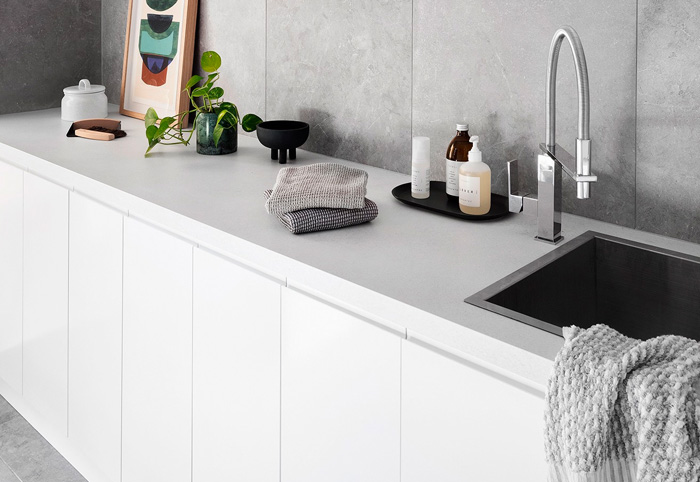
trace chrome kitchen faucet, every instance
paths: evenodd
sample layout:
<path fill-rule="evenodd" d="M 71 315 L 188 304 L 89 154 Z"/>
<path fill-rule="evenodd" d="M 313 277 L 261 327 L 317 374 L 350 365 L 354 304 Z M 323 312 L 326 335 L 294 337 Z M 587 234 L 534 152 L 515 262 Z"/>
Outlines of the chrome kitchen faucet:
<path fill-rule="evenodd" d="M 577 182 L 577 199 L 586 199 L 590 197 L 590 182 L 597 182 L 597 176 L 591 174 L 590 162 L 591 144 L 589 128 L 590 105 L 587 66 L 584 52 L 579 36 L 571 26 L 564 26 L 556 31 L 550 46 L 547 71 L 546 96 L 546 142 L 539 145 L 542 152 L 538 157 L 537 177 L 538 181 L 538 197 L 534 198 L 518 192 L 518 175 L 517 160 L 508 161 L 509 203 L 509 211 L 514 212 L 537 213 L 537 234 L 536 239 L 556 244 L 563 239 L 561 235 L 562 169 Z M 576 141 L 576 159 L 555 142 L 556 94 L 556 77 L 559 54 L 564 38 L 570 43 L 575 64 L 578 92 L 578 137 Z"/>

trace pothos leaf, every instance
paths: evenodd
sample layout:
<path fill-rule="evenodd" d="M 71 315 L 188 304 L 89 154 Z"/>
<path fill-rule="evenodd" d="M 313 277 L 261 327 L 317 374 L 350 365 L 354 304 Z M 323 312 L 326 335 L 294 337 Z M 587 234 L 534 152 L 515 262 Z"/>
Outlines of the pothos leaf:
<path fill-rule="evenodd" d="M 163 135 L 170 127 L 175 121 L 175 118 L 171 117 L 166 117 L 160 120 L 160 124 L 157 130 L 153 135 L 153 139 L 157 139 L 163 136 Z"/>
<path fill-rule="evenodd" d="M 208 94 L 210 89 L 210 86 L 204 86 L 200 87 L 193 90 L 191 96 L 194 97 L 201 97 Z"/>
<path fill-rule="evenodd" d="M 209 98 L 212 99 L 218 99 L 224 96 L 224 92 L 223 88 L 219 87 L 214 87 L 212 88 L 211 88 L 208 94 Z"/>
<path fill-rule="evenodd" d="M 224 127 L 220 125 L 216 125 L 213 132 L 213 139 L 216 147 L 218 147 L 218 144 L 221 136 L 224 130 Z"/>
<path fill-rule="evenodd" d="M 258 116 L 254 114 L 246 114 L 243 118 L 241 124 L 245 132 L 251 132 L 256 130 L 258 124 L 262 122 L 262 119 Z"/>
<path fill-rule="evenodd" d="M 146 128 L 153 125 L 157 122 L 158 118 L 158 115 L 153 107 L 149 107 L 145 115 L 144 119 Z"/>
<path fill-rule="evenodd" d="M 226 110 L 230 112 L 235 120 L 234 124 L 238 124 L 240 118 L 238 112 L 236 105 L 230 102 L 222 102 L 219 107 L 219 109 L 224 110 Z"/>
<path fill-rule="evenodd" d="M 214 51 L 207 51 L 202 54 L 201 61 L 201 65 L 202 69 L 206 72 L 214 72 L 218 70 L 221 65 L 221 57 Z"/>
<path fill-rule="evenodd" d="M 198 75 L 193 75 L 189 80 L 185 86 L 185 90 L 189 89 L 198 83 L 204 78 Z"/>
<path fill-rule="evenodd" d="M 219 73 L 217 72 L 208 75 L 207 80 L 205 84 L 210 86 L 218 79 L 219 75 Z"/>
<path fill-rule="evenodd" d="M 146 151 L 144 155 L 146 155 L 160 142 L 157 140 L 153 140 L 149 142 L 149 146 Z"/>
<path fill-rule="evenodd" d="M 146 136 L 149 142 L 153 141 L 155 135 L 158 130 L 158 126 L 154 124 L 150 125 L 146 128 Z"/>

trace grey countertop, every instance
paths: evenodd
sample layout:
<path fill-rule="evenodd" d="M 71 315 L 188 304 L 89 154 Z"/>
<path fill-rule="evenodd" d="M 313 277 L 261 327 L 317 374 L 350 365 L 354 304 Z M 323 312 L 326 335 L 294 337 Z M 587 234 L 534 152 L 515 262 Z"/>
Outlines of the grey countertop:
<path fill-rule="evenodd" d="M 0 116 L 0 142 L 24 152 L 289 258 L 438 317 L 450 323 L 442 327 L 445 340 L 459 335 L 459 325 L 526 351 L 551 362 L 564 341 L 560 337 L 464 303 L 465 298 L 548 252 L 555 247 L 534 240 L 535 220 L 521 214 L 490 221 L 469 222 L 416 209 L 396 201 L 391 194 L 392 187 L 411 181 L 408 175 L 334 159 L 300 149 L 297 161 L 289 161 L 288 166 L 333 161 L 365 169 L 369 174 L 367 197 L 378 203 L 379 217 L 371 223 L 340 230 L 293 235 L 264 210 L 263 190 L 273 187 L 280 166 L 254 138 L 240 135 L 238 153 L 225 156 L 204 156 L 196 154 L 193 146 L 159 146 L 146 158 L 143 154 L 147 146 L 142 121 L 112 113 L 111 117 L 120 118 L 128 137 L 110 142 L 103 142 L 64 137 L 71 123 L 61 121 L 58 109 Z M 567 241 L 589 229 L 700 256 L 699 245 L 566 214 L 563 218 L 563 233 Z"/>

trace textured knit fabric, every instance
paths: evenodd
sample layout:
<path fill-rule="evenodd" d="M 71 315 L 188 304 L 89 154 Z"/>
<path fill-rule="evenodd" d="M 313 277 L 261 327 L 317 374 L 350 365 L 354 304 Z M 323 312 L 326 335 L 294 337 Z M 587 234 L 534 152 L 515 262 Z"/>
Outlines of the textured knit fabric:
<path fill-rule="evenodd" d="M 280 169 L 272 194 L 266 203 L 267 212 L 271 214 L 281 214 L 311 208 L 331 208 L 360 209 L 364 207 L 368 175 L 364 170 L 348 167 L 334 163 L 321 163 L 298 167 L 288 167 Z"/>
<path fill-rule="evenodd" d="M 700 401 L 694 385 L 700 377 L 700 343 L 686 338 L 668 335 L 644 341 L 629 338 L 604 325 L 597 325 L 585 330 L 575 327 L 565 329 L 565 345 L 556 357 L 553 375 L 549 382 L 546 413 L 545 446 L 550 481 L 661 482 L 698 482 L 700 478 Z"/>
<path fill-rule="evenodd" d="M 366 198 L 364 208 L 354 209 L 316 208 L 300 210 L 282 214 L 277 216 L 281 223 L 294 234 L 299 234 L 317 231 L 336 229 L 363 223 L 371 221 L 377 217 L 378 213 L 378 209 L 377 204 Z M 270 189 L 265 192 L 265 197 L 269 199 L 272 192 Z"/>

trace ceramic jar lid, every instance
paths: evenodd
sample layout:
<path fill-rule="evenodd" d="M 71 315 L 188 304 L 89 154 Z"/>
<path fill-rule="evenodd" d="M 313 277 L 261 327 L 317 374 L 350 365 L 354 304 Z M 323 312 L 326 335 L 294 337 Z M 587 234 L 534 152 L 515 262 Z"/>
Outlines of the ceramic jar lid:
<path fill-rule="evenodd" d="M 73 86 L 67 87 L 63 89 L 64 94 L 91 94 L 100 93 L 105 91 L 105 86 L 101 85 L 92 85 L 88 79 L 81 79 L 78 86 Z"/>

